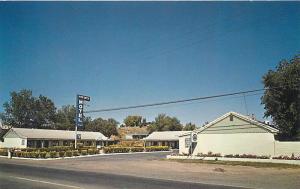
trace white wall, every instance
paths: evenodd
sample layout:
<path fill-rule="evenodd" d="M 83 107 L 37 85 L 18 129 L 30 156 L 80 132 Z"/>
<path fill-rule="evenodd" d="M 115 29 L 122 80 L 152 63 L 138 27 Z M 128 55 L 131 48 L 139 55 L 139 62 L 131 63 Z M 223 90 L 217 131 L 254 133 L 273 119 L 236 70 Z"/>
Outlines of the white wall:
<path fill-rule="evenodd" d="M 4 138 L 4 142 L 2 143 L 2 147 L 5 148 L 26 148 L 27 146 L 27 139 L 17 138 Z M 24 140 L 24 145 L 22 145 L 22 140 Z"/>
<path fill-rule="evenodd" d="M 276 141 L 275 144 L 275 156 L 285 155 L 290 156 L 293 154 L 296 156 L 300 156 L 300 142 L 282 142 Z"/>
<path fill-rule="evenodd" d="M 207 154 L 210 151 L 214 153 L 221 153 L 222 155 L 235 154 L 242 154 L 265 155 L 274 155 L 274 144 L 275 142 L 273 133 L 244 133 L 222 134 L 203 134 L 199 133 L 198 138 L 197 145 L 194 151 L 193 155 L 197 155 L 199 153 L 203 153 Z"/>
<path fill-rule="evenodd" d="M 179 153 L 182 154 L 188 154 L 189 152 L 189 148 L 185 146 L 185 140 L 186 138 L 190 138 L 190 135 L 186 135 L 188 136 L 183 136 L 179 137 Z"/>

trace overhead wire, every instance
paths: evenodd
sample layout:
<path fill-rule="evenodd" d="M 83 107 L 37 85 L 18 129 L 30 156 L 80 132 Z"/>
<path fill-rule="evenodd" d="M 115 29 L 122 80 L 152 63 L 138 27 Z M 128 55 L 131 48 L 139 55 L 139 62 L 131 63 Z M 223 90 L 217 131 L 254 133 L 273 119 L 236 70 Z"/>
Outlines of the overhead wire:
<path fill-rule="evenodd" d="M 173 104 L 183 103 L 197 101 L 211 99 L 225 97 L 229 96 L 244 95 L 250 93 L 258 92 L 262 91 L 271 90 L 284 87 L 285 86 L 280 86 L 278 87 L 271 88 L 253 89 L 255 90 L 240 91 L 231 93 L 227 93 L 215 95 L 200 97 L 184 99 L 169 101 L 153 103 L 138 105 L 128 106 L 112 108 L 108 108 L 95 110 L 90 110 L 83 112 L 86 113 L 105 112 L 113 111 L 126 110 L 131 109 L 142 108 L 158 106 Z M 299 84 L 296 84 L 296 86 L 299 86 Z"/>

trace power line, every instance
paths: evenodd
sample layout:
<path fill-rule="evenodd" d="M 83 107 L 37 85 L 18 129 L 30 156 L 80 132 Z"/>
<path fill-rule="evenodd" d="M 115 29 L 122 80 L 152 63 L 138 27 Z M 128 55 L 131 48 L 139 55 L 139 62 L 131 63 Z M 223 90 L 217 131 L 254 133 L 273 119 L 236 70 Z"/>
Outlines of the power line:
<path fill-rule="evenodd" d="M 187 99 L 178 100 L 172 101 L 163 102 L 147 104 L 131 106 L 121 107 L 113 108 L 101 109 L 97 110 L 93 110 L 85 111 L 84 113 L 104 112 L 130 109 L 141 108 L 148 107 L 165 105 L 172 104 L 188 102 L 202 100 L 216 98 L 238 95 L 243 94 L 256 92 L 265 90 L 267 89 L 256 89 L 254 90 L 242 91 L 238 92 L 222 94 L 210 96 L 200 97 L 193 98 Z"/>
<path fill-rule="evenodd" d="M 277 86 L 279 87 L 268 88 L 256 89 L 252 90 L 242 91 L 232 93 L 228 93 L 216 95 L 201 97 L 200 97 L 185 99 L 171 101 L 161 102 L 148 104 L 129 106 L 113 108 L 101 109 L 97 110 L 93 110 L 85 111 L 84 113 L 106 112 L 113 111 L 114 111 L 130 109 L 142 108 L 149 107 L 166 105 L 173 104 L 189 102 L 202 100 L 209 99 L 225 97 L 230 96 L 240 95 L 244 95 L 248 93 L 252 93 L 262 91 L 268 90 L 272 90 L 284 87 L 285 86 Z M 299 88 L 299 84 L 295 84 L 294 86 Z"/>

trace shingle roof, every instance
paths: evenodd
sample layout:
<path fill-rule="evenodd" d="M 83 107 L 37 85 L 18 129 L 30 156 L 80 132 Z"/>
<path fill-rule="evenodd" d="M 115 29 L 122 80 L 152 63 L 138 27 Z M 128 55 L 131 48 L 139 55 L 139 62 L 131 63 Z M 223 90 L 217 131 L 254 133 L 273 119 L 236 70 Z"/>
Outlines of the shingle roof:
<path fill-rule="evenodd" d="M 12 128 L 11 131 L 16 133 L 19 136 L 24 138 L 37 139 L 56 139 L 69 140 L 73 140 L 75 137 L 75 131 L 58 130 L 40 129 L 17 128 Z M 98 132 L 78 131 L 77 134 L 81 134 L 81 139 L 84 140 L 107 140 L 109 139 L 102 134 L 103 133 Z"/>
<path fill-rule="evenodd" d="M 152 133 L 147 137 L 142 140 L 153 141 L 172 141 L 179 140 L 179 136 L 184 134 L 188 132 L 186 131 L 162 131 L 158 132 L 154 132 Z"/>

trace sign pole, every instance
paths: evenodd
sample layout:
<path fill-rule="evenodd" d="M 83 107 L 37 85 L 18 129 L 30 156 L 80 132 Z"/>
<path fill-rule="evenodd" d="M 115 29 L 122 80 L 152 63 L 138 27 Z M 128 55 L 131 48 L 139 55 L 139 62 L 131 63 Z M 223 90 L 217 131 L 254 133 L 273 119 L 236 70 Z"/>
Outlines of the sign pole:
<path fill-rule="evenodd" d="M 75 124 L 75 149 L 77 149 L 77 134 L 78 120 L 78 112 L 79 114 L 78 109 L 79 100 L 78 96 L 80 95 L 76 95 L 76 109 Z"/>

